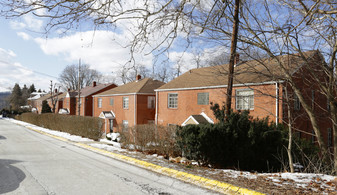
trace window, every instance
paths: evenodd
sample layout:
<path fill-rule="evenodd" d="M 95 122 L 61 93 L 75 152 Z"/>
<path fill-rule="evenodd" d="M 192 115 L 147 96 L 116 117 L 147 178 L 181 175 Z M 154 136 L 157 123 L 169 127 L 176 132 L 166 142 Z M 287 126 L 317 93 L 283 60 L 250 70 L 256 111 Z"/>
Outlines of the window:
<path fill-rule="evenodd" d="M 122 128 L 124 129 L 122 129 L 124 132 L 128 130 L 128 121 L 127 120 L 123 120 L 122 125 L 123 125 Z"/>
<path fill-rule="evenodd" d="M 178 106 L 178 94 L 176 93 L 171 93 L 169 94 L 168 95 L 168 108 L 177 108 Z"/>
<path fill-rule="evenodd" d="M 294 110 L 300 110 L 300 106 L 301 106 L 299 99 L 295 93 L 294 96 Z"/>
<path fill-rule="evenodd" d="M 114 99 L 112 98 L 110 98 L 110 105 L 113 106 L 114 104 Z"/>
<path fill-rule="evenodd" d="M 327 99 L 327 110 L 330 111 L 330 106 L 329 99 Z"/>
<path fill-rule="evenodd" d="M 102 98 L 98 98 L 98 108 L 102 108 Z"/>
<path fill-rule="evenodd" d="M 243 110 L 254 109 L 254 91 L 249 89 L 245 89 L 247 90 L 236 90 L 236 110 Z"/>
<path fill-rule="evenodd" d="M 328 147 L 332 147 L 332 129 L 330 128 L 328 128 Z"/>
<path fill-rule="evenodd" d="M 198 93 L 197 96 L 198 100 L 197 98 L 197 104 L 200 105 L 208 105 L 209 103 L 209 93 Z"/>
<path fill-rule="evenodd" d="M 311 141 L 313 144 L 315 141 L 315 134 L 314 130 L 312 130 L 312 134 Z"/>
<path fill-rule="evenodd" d="M 123 97 L 123 107 L 124 109 L 128 109 L 129 107 L 129 97 Z"/>
<path fill-rule="evenodd" d="M 155 97 L 153 96 L 148 96 L 148 109 L 154 109 L 155 107 Z"/>

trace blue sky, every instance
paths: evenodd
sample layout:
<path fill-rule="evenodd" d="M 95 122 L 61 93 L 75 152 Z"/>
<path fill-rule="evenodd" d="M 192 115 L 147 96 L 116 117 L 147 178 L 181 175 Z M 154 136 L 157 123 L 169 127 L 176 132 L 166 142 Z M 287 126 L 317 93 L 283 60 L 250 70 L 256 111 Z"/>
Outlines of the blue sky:
<path fill-rule="evenodd" d="M 47 35 L 43 33 L 43 23 L 40 19 L 27 16 L 23 18 L 12 20 L 8 20 L 0 18 L 0 83 L 0 92 L 5 91 L 14 86 L 15 83 L 19 83 L 21 87 L 25 84 L 29 86 L 33 83 L 37 88 L 48 90 L 51 79 L 55 83 L 59 75 L 66 66 L 72 64 L 77 64 L 81 57 L 83 63 L 87 63 L 93 68 L 103 73 L 107 79 L 105 82 L 117 82 L 112 76 L 112 72 L 117 73 L 121 65 L 125 64 L 129 59 L 129 49 L 123 46 L 127 44 L 128 36 L 108 31 L 70 31 L 66 34 L 61 36 L 55 31 Z M 153 55 L 136 54 L 135 57 L 138 61 L 148 67 L 152 66 Z"/>

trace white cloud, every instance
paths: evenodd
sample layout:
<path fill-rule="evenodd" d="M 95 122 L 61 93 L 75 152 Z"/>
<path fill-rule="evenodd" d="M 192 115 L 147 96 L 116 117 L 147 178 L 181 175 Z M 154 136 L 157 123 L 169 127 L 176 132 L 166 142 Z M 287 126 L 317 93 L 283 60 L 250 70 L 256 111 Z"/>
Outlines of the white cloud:
<path fill-rule="evenodd" d="M 25 29 L 33 31 L 40 31 L 42 29 L 43 25 L 43 21 L 39 19 L 37 19 L 33 16 L 31 15 L 24 15 L 23 17 L 22 15 L 22 20 L 18 21 L 18 20 L 11 21 L 10 24 L 11 28 L 17 30 Z"/>
<path fill-rule="evenodd" d="M 24 32 L 16 32 L 18 33 L 16 34 L 24 40 L 30 40 L 31 38 L 31 36 Z"/>
<path fill-rule="evenodd" d="M 13 51 L 0 48 L 0 91 L 4 89 L 12 88 L 16 82 L 17 83 L 20 84 L 21 88 L 25 83 L 28 86 L 32 84 L 34 84 L 37 88 L 48 89 L 48 86 L 50 78 L 47 78 L 43 76 L 35 74 L 34 72 L 26 67 L 25 67 L 19 63 L 14 61 L 16 56 L 16 55 Z"/>
<path fill-rule="evenodd" d="M 130 48 L 126 47 L 129 43 L 128 37 L 124 34 L 119 34 L 109 31 L 89 31 L 85 32 L 79 32 L 72 35 L 59 38 L 44 39 L 40 38 L 36 38 L 35 40 L 40 46 L 44 53 L 48 55 L 53 55 L 63 57 L 70 63 L 78 63 L 78 61 L 81 57 L 83 63 L 89 64 L 92 68 L 104 73 L 118 72 L 124 64 L 128 63 L 130 59 Z M 144 53 L 134 53 L 134 57 L 137 65 L 143 65 L 151 68 L 153 56 L 151 55 L 144 55 Z"/>

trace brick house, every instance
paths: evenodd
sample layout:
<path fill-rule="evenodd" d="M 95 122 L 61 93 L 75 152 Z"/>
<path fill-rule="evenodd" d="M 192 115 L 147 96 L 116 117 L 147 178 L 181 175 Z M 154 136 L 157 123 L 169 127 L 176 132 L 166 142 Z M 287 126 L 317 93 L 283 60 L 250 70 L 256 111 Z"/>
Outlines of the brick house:
<path fill-rule="evenodd" d="M 277 64 L 280 62 L 284 66 L 284 70 L 290 72 L 293 79 L 301 89 L 306 102 L 311 103 L 314 108 L 322 134 L 327 144 L 331 147 L 332 134 L 331 129 L 332 125 L 327 110 L 327 99 L 319 92 L 317 82 L 309 75 L 314 74 L 319 75 L 324 65 L 324 59 L 318 51 L 310 51 L 302 54 L 306 57 L 306 61 L 297 54 L 292 55 L 278 56 L 277 60 L 271 59 L 254 60 L 243 62 L 236 61 L 233 83 L 232 109 L 235 111 L 244 110 L 250 110 L 250 115 L 256 118 L 263 118 L 268 116 L 270 120 L 276 123 L 284 123 L 288 121 L 288 104 L 293 114 L 293 126 L 299 136 L 307 138 L 315 142 L 315 137 L 312 136 L 312 126 L 307 114 L 301 106 L 299 100 L 290 88 L 284 73 Z M 208 123 L 214 123 L 216 120 L 210 108 L 211 102 L 221 105 L 226 101 L 228 64 L 217 66 L 193 69 L 185 73 L 173 80 L 155 90 L 157 99 L 156 114 L 156 124 L 165 126 L 170 125 L 180 125 Z M 324 81 L 324 75 L 321 75 L 321 81 Z"/>
<path fill-rule="evenodd" d="M 138 74 L 136 81 L 128 83 L 93 96 L 94 106 L 94 116 L 102 118 L 105 120 L 105 125 L 104 130 L 107 134 L 107 132 L 118 131 L 124 127 L 130 127 L 139 124 L 154 124 L 155 116 L 155 94 L 154 90 L 163 85 L 164 83 L 160 81 L 149 78 L 142 79 Z"/>
<path fill-rule="evenodd" d="M 97 94 L 111 89 L 116 87 L 118 86 L 112 83 L 108 84 L 98 84 L 94 81 L 91 86 L 83 87 L 85 88 L 81 89 L 80 96 L 80 115 L 83 116 L 93 116 L 93 96 Z M 63 112 L 72 115 L 78 115 L 78 91 L 68 91 L 64 99 L 64 106 Z"/>
<path fill-rule="evenodd" d="M 52 98 L 51 94 L 47 94 L 33 101 L 35 102 L 31 103 L 35 105 L 34 106 L 32 109 L 32 112 L 36 113 L 41 114 L 42 108 L 42 103 L 45 99 L 47 101 L 48 105 L 52 108 L 53 108 L 52 103 Z M 63 98 L 65 97 L 66 93 L 58 92 L 58 94 L 56 90 L 57 95 L 56 93 L 53 97 L 55 101 L 57 98 L 57 101 L 55 107 L 55 113 L 58 113 L 61 108 L 62 110 L 63 106 Z"/>

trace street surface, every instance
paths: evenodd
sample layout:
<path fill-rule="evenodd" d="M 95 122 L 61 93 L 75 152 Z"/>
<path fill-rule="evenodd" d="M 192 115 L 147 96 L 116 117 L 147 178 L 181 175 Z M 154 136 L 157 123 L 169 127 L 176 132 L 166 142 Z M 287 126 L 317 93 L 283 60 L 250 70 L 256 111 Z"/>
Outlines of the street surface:
<path fill-rule="evenodd" d="M 0 118 L 0 194 L 30 194 L 34 195 L 45 194 L 133 194 L 192 194 L 196 195 L 203 194 L 212 194 L 213 192 L 182 182 L 178 180 L 157 174 L 128 164 L 78 147 L 73 145 L 33 131 L 4 120 Z"/>

